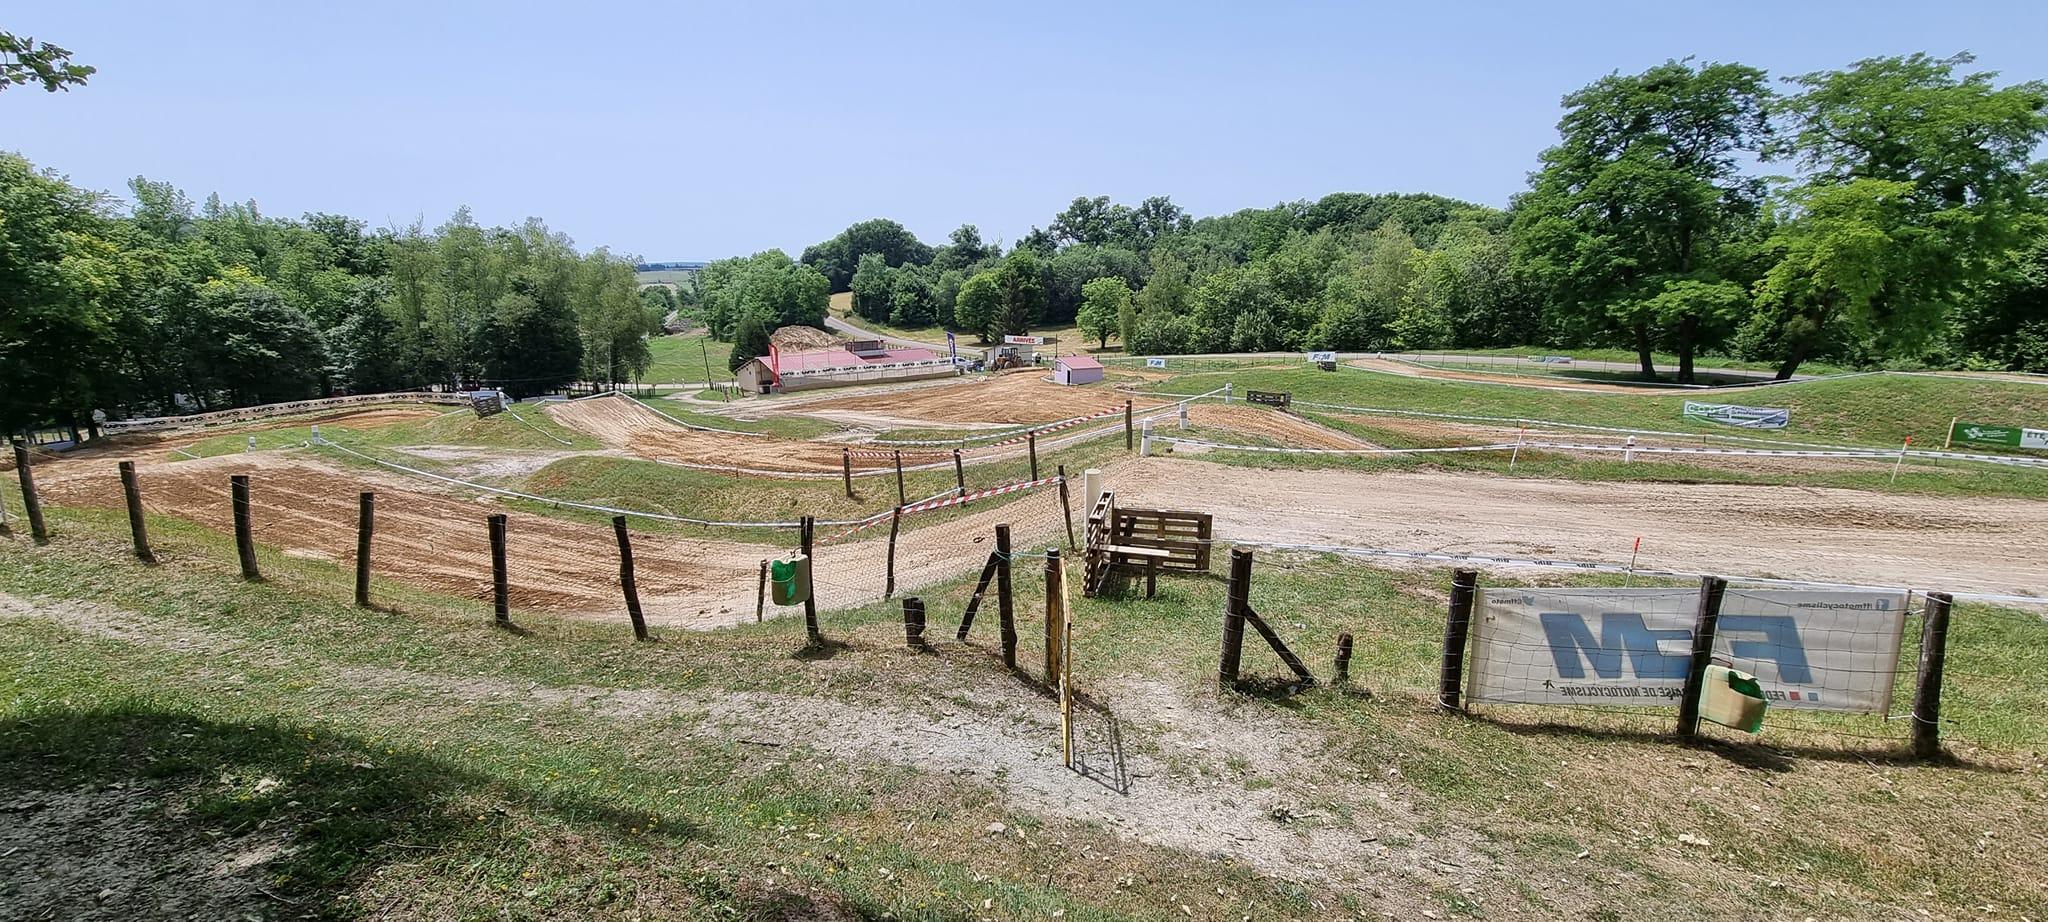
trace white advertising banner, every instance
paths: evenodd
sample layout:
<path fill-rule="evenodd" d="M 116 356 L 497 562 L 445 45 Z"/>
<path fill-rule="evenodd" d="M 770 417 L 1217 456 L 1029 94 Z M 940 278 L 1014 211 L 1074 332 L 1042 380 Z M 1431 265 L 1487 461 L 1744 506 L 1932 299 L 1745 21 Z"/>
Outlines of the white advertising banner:
<path fill-rule="evenodd" d="M 1466 671 L 1469 700 L 1505 703 L 1676 706 L 1688 667 L 1699 592 L 1695 589 L 1495 589 L 1482 589 L 1475 603 Z M 1771 707 L 1882 713 L 1890 708 L 1906 603 L 1901 592 L 1729 589 L 1724 597 L 1715 637 L 1714 660 L 1756 676 Z"/>

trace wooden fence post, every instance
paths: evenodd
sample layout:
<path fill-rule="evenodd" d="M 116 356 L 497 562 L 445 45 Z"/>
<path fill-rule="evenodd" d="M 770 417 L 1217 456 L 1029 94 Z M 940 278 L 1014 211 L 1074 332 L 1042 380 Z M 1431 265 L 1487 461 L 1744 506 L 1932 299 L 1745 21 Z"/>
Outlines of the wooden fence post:
<path fill-rule="evenodd" d="M 148 564 L 158 563 L 148 539 L 142 499 L 134 462 L 123 460 L 118 464 L 132 536 L 134 552 L 138 559 Z"/>
<path fill-rule="evenodd" d="M 1464 665 L 1469 628 L 1477 587 L 1477 572 L 1469 569 L 1459 569 L 1454 572 L 1447 619 L 1439 682 L 1439 708 L 1445 711 L 1454 712 L 1461 710 L 1461 694 L 1464 677 Z"/>
<path fill-rule="evenodd" d="M 1046 586 L 1044 637 L 1045 641 L 1044 676 L 1048 687 L 1056 686 L 1060 672 L 1059 660 L 1061 639 L 1060 635 L 1062 614 L 1060 608 L 1061 586 L 1060 551 L 1057 547 L 1047 549 L 1045 570 Z"/>
<path fill-rule="evenodd" d="M 765 605 L 769 564 L 768 559 L 763 559 L 760 563 L 757 585 L 757 607 L 756 614 L 758 623 L 764 621 Z"/>
<path fill-rule="evenodd" d="M 249 581 L 261 581 L 253 538 L 250 483 L 248 475 L 231 475 L 231 497 L 235 534 L 242 579 Z"/>
<path fill-rule="evenodd" d="M 884 600 L 892 598 L 895 585 L 896 563 L 896 552 L 903 506 L 899 505 L 892 510 L 887 548 Z"/>
<path fill-rule="evenodd" d="M 1700 698 L 1704 689 L 1706 671 L 1710 664 L 1719 615 L 1726 588 L 1726 580 L 1715 576 L 1703 576 L 1693 632 L 1689 666 L 1679 701 L 1677 733 L 1682 740 L 1696 738 L 1699 723 Z"/>
<path fill-rule="evenodd" d="M 1030 463 L 1031 480 L 1035 482 L 1039 479 L 1039 469 L 1036 445 L 1036 432 L 1033 430 L 1027 433 L 1028 450 Z"/>
<path fill-rule="evenodd" d="M 964 482 L 964 470 L 961 449 L 955 448 L 952 453 L 956 476 L 956 485 L 957 495 L 964 497 L 966 493 Z"/>
<path fill-rule="evenodd" d="M 1245 624 L 1244 611 L 1249 608 L 1249 584 L 1253 556 L 1250 550 L 1243 548 L 1232 548 L 1231 565 L 1227 587 L 1218 678 L 1220 686 L 1227 688 L 1235 685 L 1238 681 L 1241 663 L 1242 643 Z"/>
<path fill-rule="evenodd" d="M 632 550 L 625 515 L 613 517 L 612 522 L 620 554 L 620 578 L 622 590 L 636 640 L 644 641 L 649 638 L 636 585 Z"/>
<path fill-rule="evenodd" d="M 979 576 L 974 590 L 963 612 L 962 619 L 956 634 L 956 639 L 962 642 L 966 641 L 976 614 L 991 585 L 998 563 L 997 554 L 991 553 Z"/>
<path fill-rule="evenodd" d="M 507 515 L 501 513 L 489 515 L 488 529 L 493 571 L 493 607 L 495 623 L 501 626 L 510 626 L 509 607 L 509 584 L 507 568 Z"/>
<path fill-rule="evenodd" d="M 903 617 L 906 646 L 913 650 L 926 650 L 929 646 L 924 637 L 926 608 L 921 599 L 909 596 L 902 601 Z"/>
<path fill-rule="evenodd" d="M 1067 545 L 1070 550 L 1077 548 L 1070 490 L 1063 464 L 1057 466 L 1056 470 L 1059 481 L 1059 494 L 1064 513 L 1067 538 Z"/>
<path fill-rule="evenodd" d="M 1007 668 L 1013 670 L 1017 669 L 1016 652 L 1018 640 L 1014 617 L 1011 575 L 1011 538 L 1009 525 L 1005 523 L 996 525 L 996 553 L 998 560 L 996 575 L 998 598 L 999 629 L 1003 659 Z"/>
<path fill-rule="evenodd" d="M 845 495 L 849 498 L 855 498 L 851 473 L 851 465 L 850 448 L 842 448 L 842 471 Z"/>
<path fill-rule="evenodd" d="M 1343 685 L 1349 682 L 1349 667 L 1353 651 L 1353 635 L 1347 631 L 1339 635 L 1334 663 L 1335 685 Z"/>
<path fill-rule="evenodd" d="M 1914 756 L 1925 759 L 1938 756 L 1941 750 L 1939 738 L 1940 701 L 1945 664 L 1946 642 L 1952 607 L 1952 595 L 1942 592 L 1929 592 L 1924 606 L 1919 675 L 1912 711 L 1911 739 Z"/>
<path fill-rule="evenodd" d="M 907 498 L 902 460 L 902 453 L 899 449 L 894 454 L 894 465 L 899 497 L 898 507 L 907 504 Z"/>
<path fill-rule="evenodd" d="M 808 644 L 813 647 L 822 646 L 823 640 L 818 621 L 815 597 L 817 583 L 815 561 L 811 559 L 814 543 L 815 517 L 806 515 L 801 518 L 800 533 L 800 550 L 806 564 L 812 567 L 811 588 L 804 601 L 805 618 Z"/>
<path fill-rule="evenodd" d="M 1131 450 L 1133 446 L 1133 405 L 1131 400 L 1127 399 L 1125 403 L 1124 412 L 1126 443 L 1126 451 Z"/>
<path fill-rule="evenodd" d="M 29 451 L 24 440 L 16 439 L 12 444 L 19 482 L 23 498 L 24 513 L 29 522 L 32 538 L 37 545 L 49 544 L 49 535 L 34 481 Z"/>
<path fill-rule="evenodd" d="M 374 511 L 376 494 L 371 491 L 359 492 L 359 514 L 357 551 L 355 565 L 355 604 L 362 608 L 370 608 L 370 581 L 372 565 L 372 546 L 374 531 Z"/>

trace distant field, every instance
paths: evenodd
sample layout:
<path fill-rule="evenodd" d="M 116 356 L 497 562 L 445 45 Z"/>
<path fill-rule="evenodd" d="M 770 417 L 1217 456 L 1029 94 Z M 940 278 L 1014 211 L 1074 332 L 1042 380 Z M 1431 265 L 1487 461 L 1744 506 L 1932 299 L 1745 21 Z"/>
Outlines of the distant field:
<path fill-rule="evenodd" d="M 649 345 L 653 360 L 642 381 L 652 384 L 702 384 L 706 379 L 706 365 L 713 381 L 722 382 L 732 380 L 727 365 L 732 347 L 730 343 L 720 342 L 701 332 L 651 338 Z"/>
<path fill-rule="evenodd" d="M 857 317 L 851 312 L 851 292 L 831 295 L 829 314 L 861 328 L 886 335 L 923 342 L 944 343 L 947 330 L 936 325 L 922 327 L 902 327 Z M 1063 353 L 1096 352 L 1098 344 L 1084 336 L 1074 324 L 1066 324 L 1057 326 L 1034 328 L 1031 335 L 1051 336 L 1058 340 L 1056 350 Z M 979 344 L 979 340 L 970 333 L 955 333 L 962 348 Z M 1109 353 L 1118 353 L 1122 350 L 1113 340 Z"/>
<path fill-rule="evenodd" d="M 1680 410 L 1687 399 L 1791 409 L 1790 426 L 1767 436 L 1869 446 L 1896 447 L 1909 435 L 1918 447 L 1940 447 L 1951 420 L 1957 416 L 2013 424 L 2039 424 L 2048 420 L 2048 387 L 2000 380 L 1900 375 L 1884 375 L 1790 383 L 1703 396 L 1685 393 L 1608 394 L 1553 390 L 1369 372 L 1346 368 L 1333 373 L 1292 365 L 1187 373 L 1154 385 L 1156 391 L 1180 394 L 1202 393 L 1231 380 L 1239 390 L 1288 391 L 1298 400 L 1366 407 L 1557 421 L 1594 425 L 1722 434 L 1744 434 L 1738 429 L 1685 419 Z"/>

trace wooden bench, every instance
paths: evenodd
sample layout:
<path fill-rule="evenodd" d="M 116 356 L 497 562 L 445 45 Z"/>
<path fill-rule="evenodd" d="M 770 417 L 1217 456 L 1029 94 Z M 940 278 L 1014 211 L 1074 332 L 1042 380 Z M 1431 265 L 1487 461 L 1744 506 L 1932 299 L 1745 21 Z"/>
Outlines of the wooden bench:
<path fill-rule="evenodd" d="M 1142 562 L 1142 571 L 1146 578 L 1146 598 L 1153 598 L 1156 592 L 1156 578 L 1161 568 L 1161 564 L 1173 556 L 1172 551 L 1161 548 L 1106 544 L 1100 550 L 1114 562 L 1119 555 L 1129 558 L 1139 558 Z"/>

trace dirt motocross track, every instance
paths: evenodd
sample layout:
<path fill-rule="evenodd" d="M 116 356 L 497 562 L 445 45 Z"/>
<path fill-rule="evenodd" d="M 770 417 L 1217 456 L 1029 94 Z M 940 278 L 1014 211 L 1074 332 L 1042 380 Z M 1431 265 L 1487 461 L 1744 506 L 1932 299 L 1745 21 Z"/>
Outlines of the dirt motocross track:
<path fill-rule="evenodd" d="M 257 453 L 137 467 L 147 505 L 153 513 L 176 516 L 225 532 L 233 530 L 228 483 L 231 474 L 251 475 L 256 543 L 295 556 L 353 565 L 358 491 L 374 488 L 378 495 L 373 565 L 377 576 L 479 600 L 491 598 L 491 566 L 485 518 L 496 511 L 509 515 L 508 565 L 513 606 L 603 618 L 621 617 L 616 543 L 609 526 L 507 510 L 489 498 L 469 499 L 423 490 L 414 480 L 340 467 L 304 454 Z M 703 628 L 753 617 L 759 562 L 794 548 L 795 531 L 786 547 L 660 534 L 635 535 L 636 581 L 650 621 Z M 1046 489 L 905 534 L 895 567 L 899 592 L 941 581 L 987 556 L 986 540 L 997 522 L 1011 522 L 1022 545 L 1042 541 L 1061 525 L 1058 493 Z M 886 527 L 820 546 L 816 553 L 817 597 L 825 608 L 851 607 L 881 597 L 886 551 Z M 56 504 L 116 508 L 122 494 L 112 461 L 49 468 L 41 488 L 46 501 Z M 819 541 L 828 542 L 844 530 L 820 526 Z"/>
<path fill-rule="evenodd" d="M 1734 576 L 1778 577 L 1923 589 L 2048 597 L 2048 502 L 2008 498 L 1954 498 L 1784 486 L 1575 482 L 1465 473 L 1254 470 L 1189 459 L 1147 458 L 1116 466 L 1111 478 L 1120 504 L 1211 511 L 1219 539 L 1299 544 L 1337 544 L 1381 548 L 1626 563 L 1635 537 L 1644 538 L 1639 566 Z"/>

